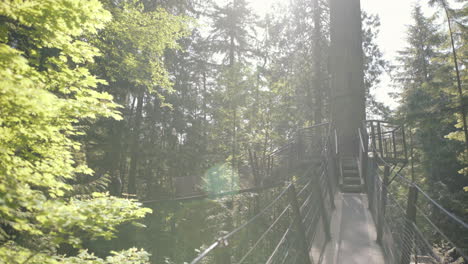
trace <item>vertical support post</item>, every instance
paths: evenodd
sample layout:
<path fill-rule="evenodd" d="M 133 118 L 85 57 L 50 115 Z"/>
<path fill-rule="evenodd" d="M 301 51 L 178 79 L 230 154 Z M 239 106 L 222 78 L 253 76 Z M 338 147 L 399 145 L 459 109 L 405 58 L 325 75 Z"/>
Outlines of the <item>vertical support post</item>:
<path fill-rule="evenodd" d="M 359 133 L 360 145 L 359 151 L 360 171 L 361 175 L 360 176 L 363 180 L 365 189 L 367 189 L 367 180 L 368 182 L 367 176 L 368 152 L 367 133 L 365 125 L 365 122 L 363 122 L 363 127 L 359 129 Z"/>
<path fill-rule="evenodd" d="M 228 244 L 223 241 L 220 241 L 220 245 L 218 247 L 215 252 L 214 257 L 215 264 L 231 264 L 231 259 L 230 248 L 228 248 Z"/>
<path fill-rule="evenodd" d="M 328 179 L 330 183 L 330 190 L 331 190 L 330 194 L 334 201 L 334 199 L 335 189 L 337 185 L 337 177 L 336 173 L 337 173 L 335 156 L 334 155 L 333 146 L 331 138 L 328 138 L 327 143 L 327 162 L 328 170 L 327 168 L 328 175 Z"/>
<path fill-rule="evenodd" d="M 304 137 L 302 131 L 303 130 L 299 130 L 298 132 L 297 143 L 297 159 L 299 162 L 300 165 L 303 160 L 304 160 L 305 156 L 305 146 Z M 296 165 L 298 164 L 293 164 Z"/>
<path fill-rule="evenodd" d="M 409 160 L 408 159 L 407 148 L 406 140 L 405 129 L 404 125 L 401 125 L 403 145 L 403 149 L 405 157 L 405 161 Z"/>
<path fill-rule="evenodd" d="M 373 159 L 371 165 L 372 163 L 372 173 L 373 171 L 372 178 L 372 185 L 370 189 L 370 196 L 368 200 L 369 202 L 369 209 L 373 209 L 374 203 L 373 205 L 374 199 L 373 199 L 375 191 L 375 186 L 377 175 L 376 175 L 374 166 L 376 166 L 376 155 L 377 157 L 376 148 L 376 139 L 375 132 L 374 121 L 371 121 L 370 126 L 371 124 L 371 139 L 372 151 L 372 155 Z"/>
<path fill-rule="evenodd" d="M 331 239 L 330 221 L 330 217 L 328 215 L 325 205 L 325 203 L 320 182 L 321 178 L 321 174 L 319 172 L 315 177 L 313 184 L 318 195 L 319 204 L 322 218 L 323 226 L 324 228 L 327 241 L 330 241 Z"/>
<path fill-rule="evenodd" d="M 387 201 L 387 191 L 389 179 L 390 171 L 390 167 L 385 165 L 384 170 L 384 178 L 383 180 L 381 193 L 379 211 L 378 217 L 377 232 L 377 242 L 382 245 L 382 242 L 384 227 L 385 214 Z"/>
<path fill-rule="evenodd" d="M 373 154 L 374 159 L 376 156 L 376 147 L 377 149 L 376 143 L 377 145 L 376 141 L 375 130 L 374 123 L 372 120 L 371 125 L 371 132 L 372 142 L 373 150 L 372 148 Z"/>
<path fill-rule="evenodd" d="M 335 187 L 333 186 L 336 186 L 334 179 L 335 175 L 334 174 L 336 170 L 335 170 L 334 166 L 335 162 L 333 158 L 332 151 L 332 145 L 330 141 L 330 137 L 326 137 L 324 143 L 326 147 L 325 159 L 325 163 L 326 167 L 325 168 L 327 176 L 327 181 L 330 201 L 332 210 L 333 210 L 337 207 L 335 207 L 334 199 L 335 191 L 334 193 Z"/>
<path fill-rule="evenodd" d="M 414 241 L 414 231 L 413 226 L 416 222 L 416 210 L 417 196 L 418 192 L 415 186 L 411 185 L 409 188 L 407 204 L 406 213 L 406 223 L 404 233 L 409 234 L 409 236 L 411 236 L 408 240 L 412 242 Z M 410 264 L 411 258 L 411 249 L 410 249 L 402 251 L 401 259 L 400 263 L 403 264 Z M 413 243 L 411 243 L 411 246 L 413 246 Z"/>
<path fill-rule="evenodd" d="M 382 137 L 383 143 L 384 148 L 382 158 L 385 159 L 383 158 L 388 158 L 388 153 L 389 153 L 388 149 L 388 145 L 389 141 L 384 136 Z"/>
<path fill-rule="evenodd" d="M 327 176 L 327 184 L 330 202 L 332 210 L 333 210 L 337 207 L 335 207 L 334 198 L 334 191 L 332 179 L 332 173 L 334 172 L 330 172 L 330 163 L 334 162 L 332 161 L 334 160 L 330 159 L 330 155 L 327 153 L 325 158 L 326 158 L 325 162 L 326 167 L 324 168 Z"/>
<path fill-rule="evenodd" d="M 396 147 L 397 143 L 396 142 L 395 131 L 392 131 L 392 135 L 393 147 L 393 151 L 394 155 L 393 155 L 396 160 L 397 157 L 397 145 Z"/>
<path fill-rule="evenodd" d="M 363 170 L 362 168 L 363 173 L 365 188 L 367 188 L 368 182 L 368 152 L 369 154 L 368 145 L 368 136 L 366 127 L 364 122 L 363 131 L 363 138 L 364 150 L 362 162 Z"/>
<path fill-rule="evenodd" d="M 383 150 L 383 144 L 382 139 L 383 139 L 382 135 L 381 126 L 381 122 L 378 121 L 377 124 L 377 130 L 379 142 L 379 150 L 381 158 L 384 159 Z"/>
<path fill-rule="evenodd" d="M 295 148 L 296 142 L 293 142 L 289 144 L 288 148 L 290 148 L 286 151 L 288 151 L 287 164 L 287 169 L 286 173 L 289 181 L 290 179 L 291 181 L 291 168 L 293 168 L 293 157 L 295 153 Z"/>
<path fill-rule="evenodd" d="M 309 254 L 309 247 L 308 242 L 305 235 L 305 229 L 303 225 L 302 216 L 301 216 L 299 204 L 297 198 L 297 194 L 295 189 L 294 184 L 290 184 L 288 188 L 288 196 L 289 200 L 292 210 L 294 221 L 298 234 L 299 244 L 300 250 L 302 254 L 302 259 L 304 264 L 313 264 L 312 260 Z"/>

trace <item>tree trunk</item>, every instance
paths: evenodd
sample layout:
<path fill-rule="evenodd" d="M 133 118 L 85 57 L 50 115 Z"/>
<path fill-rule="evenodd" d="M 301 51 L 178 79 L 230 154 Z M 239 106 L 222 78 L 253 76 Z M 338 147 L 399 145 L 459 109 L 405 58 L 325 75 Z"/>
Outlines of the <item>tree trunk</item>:
<path fill-rule="evenodd" d="M 138 96 L 137 101 L 137 105 L 135 115 L 135 120 L 131 144 L 130 149 L 131 147 L 131 158 L 129 174 L 128 193 L 131 194 L 136 194 L 136 188 L 137 168 L 137 164 L 139 156 L 139 144 L 140 128 L 142 120 L 142 110 L 143 106 L 144 92 L 141 92 Z"/>
<path fill-rule="evenodd" d="M 365 91 L 364 82 L 361 16 L 360 4 L 359 0 L 330 0 L 330 35 L 331 39 L 330 66 L 332 75 L 331 96 L 331 119 L 338 132 L 338 141 L 340 152 L 346 156 L 350 156 L 355 155 L 359 142 L 357 133 L 365 117 Z"/>
<path fill-rule="evenodd" d="M 319 4 L 319 0 L 314 0 L 314 54 L 314 78 L 313 82 L 315 95 L 314 124 L 319 124 L 323 122 L 323 96 L 322 75 L 322 71 L 321 54 L 322 56 L 321 41 L 322 37 L 321 30 L 321 9 Z"/>
<path fill-rule="evenodd" d="M 466 117 L 466 111 L 463 98 L 463 91 L 462 89 L 460 73 L 458 65 L 458 60 L 455 46 L 451 22 L 447 6 L 446 5 L 445 1 L 442 1 L 443 6 L 445 11 L 448 23 L 450 37 L 451 41 L 452 51 L 457 80 L 457 88 L 459 96 L 460 104 L 460 111 L 462 116 L 463 128 L 465 139 L 465 149 L 467 153 L 468 151 L 468 131 Z"/>

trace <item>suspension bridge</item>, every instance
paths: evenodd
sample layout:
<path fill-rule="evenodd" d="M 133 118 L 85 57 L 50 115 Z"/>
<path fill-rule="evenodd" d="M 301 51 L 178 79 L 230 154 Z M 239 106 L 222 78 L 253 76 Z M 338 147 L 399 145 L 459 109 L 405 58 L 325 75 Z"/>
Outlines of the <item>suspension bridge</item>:
<path fill-rule="evenodd" d="M 363 83 L 363 68 L 360 7 L 359 0 L 330 0 L 330 69 L 331 73 L 330 114 L 329 122 L 298 130 L 288 143 L 267 156 L 266 174 L 270 181 L 254 188 L 214 195 L 220 197 L 243 193 L 251 194 L 250 199 L 258 199 L 259 193 L 264 194 L 262 207 L 256 200 L 252 216 L 246 219 L 228 219 L 219 234 L 219 238 L 202 250 L 199 255 L 187 263 L 248 264 L 341 263 L 345 264 L 380 263 L 394 264 L 427 263 L 464 263 L 468 260 L 468 249 L 459 245 L 468 245 L 468 224 L 448 211 L 419 186 L 415 182 L 407 165 L 412 156 L 408 148 L 405 124 L 398 124 L 381 120 L 365 120 L 365 89 Z M 444 232 L 440 223 L 450 227 L 451 233 Z M 207 194 L 197 198 L 208 198 Z"/>
<path fill-rule="evenodd" d="M 329 263 L 444 263 L 444 254 L 438 251 L 433 243 L 440 238 L 451 250 L 451 254 L 467 259 L 467 249 L 458 247 L 449 234 L 444 233 L 429 215 L 431 211 L 444 218 L 446 224 L 458 227 L 459 232 L 468 233 L 468 225 L 434 200 L 419 186 L 400 172 L 408 162 L 408 153 L 404 126 L 376 120 L 365 121 L 358 131 L 359 144 L 355 157 L 345 156 L 340 152 L 337 131 L 327 123 L 299 130 L 291 142 L 270 155 L 269 172 L 286 184 L 263 189 L 275 194 L 259 212 L 229 232 L 222 235 L 195 258 L 190 263 Z M 254 193 L 260 190 L 247 190 Z M 232 195 L 228 193 L 219 195 Z"/>

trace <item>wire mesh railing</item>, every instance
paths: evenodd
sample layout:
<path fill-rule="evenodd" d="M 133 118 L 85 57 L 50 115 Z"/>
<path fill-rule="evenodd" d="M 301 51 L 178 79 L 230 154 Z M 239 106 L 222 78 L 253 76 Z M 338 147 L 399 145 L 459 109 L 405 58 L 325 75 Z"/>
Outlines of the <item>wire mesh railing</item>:
<path fill-rule="evenodd" d="M 236 263 L 276 263 L 311 263 L 318 261 L 323 255 L 326 243 L 330 240 L 330 218 L 334 205 L 333 200 L 335 189 L 333 179 L 329 175 L 331 153 L 332 148 L 329 125 L 322 124 L 313 127 L 300 130 L 293 141 L 271 154 L 271 171 L 273 176 L 280 174 L 287 182 L 271 200 L 252 217 L 236 226 L 232 223 L 227 223 L 224 229 L 233 230 L 228 232 L 221 232 L 219 238 L 205 249 L 194 259 L 189 263 L 221 263 L 225 264 Z"/>
<path fill-rule="evenodd" d="M 377 232 L 377 240 L 381 245 L 388 263 L 399 263 L 403 264 L 416 263 L 449 263 L 444 260 L 445 248 L 450 249 L 466 262 L 468 254 L 467 248 L 462 246 L 468 243 L 456 243 L 453 237 L 468 237 L 468 225 L 461 219 L 451 213 L 433 199 L 419 186 L 402 175 L 400 170 L 394 170 L 398 162 L 405 162 L 405 159 L 397 158 L 406 156 L 406 146 L 403 126 L 394 126 L 386 124 L 385 130 L 382 127 L 382 122 L 373 121 L 360 133 L 362 146 L 360 152 L 369 152 L 369 158 L 361 166 L 366 168 L 366 184 L 370 211 L 376 224 Z M 388 126 L 394 135 L 398 131 L 402 135 L 399 140 L 392 140 L 392 151 L 388 152 L 384 146 L 385 142 L 383 138 L 388 136 L 382 131 L 387 131 Z M 442 217 L 444 221 L 434 219 L 436 215 Z M 446 228 L 459 231 L 449 233 Z M 398 139 L 396 135 L 390 138 Z"/>

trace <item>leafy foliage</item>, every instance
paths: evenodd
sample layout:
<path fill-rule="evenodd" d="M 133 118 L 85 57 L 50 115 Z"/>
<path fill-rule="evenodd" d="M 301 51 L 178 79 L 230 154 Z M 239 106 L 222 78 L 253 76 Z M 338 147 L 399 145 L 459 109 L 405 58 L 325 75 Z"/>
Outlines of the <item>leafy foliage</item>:
<path fill-rule="evenodd" d="M 8 263 L 59 263 L 58 247 L 66 244 L 79 248 L 83 237 L 95 238 L 99 237 L 110 238 L 121 223 L 141 218 L 152 210 L 142 208 L 134 201 L 97 194 L 92 197 L 67 198 L 63 195 L 73 187 L 68 183 L 78 174 L 90 174 L 94 172 L 84 163 L 76 163 L 75 152 L 80 149 L 80 144 L 76 139 L 84 133 L 81 122 L 91 122 L 100 117 L 122 119 L 110 94 L 95 89 L 106 82 L 89 73 L 88 66 L 100 52 L 87 42 L 85 36 L 96 34 L 112 18 L 97 0 L 85 1 L 69 0 L 47 1 L 1 1 L 0 6 L 1 31 L 0 40 L 0 113 L 0 194 L 1 241 L 0 258 Z M 143 259 L 145 254 L 130 251 L 116 254 L 115 260 Z"/>

